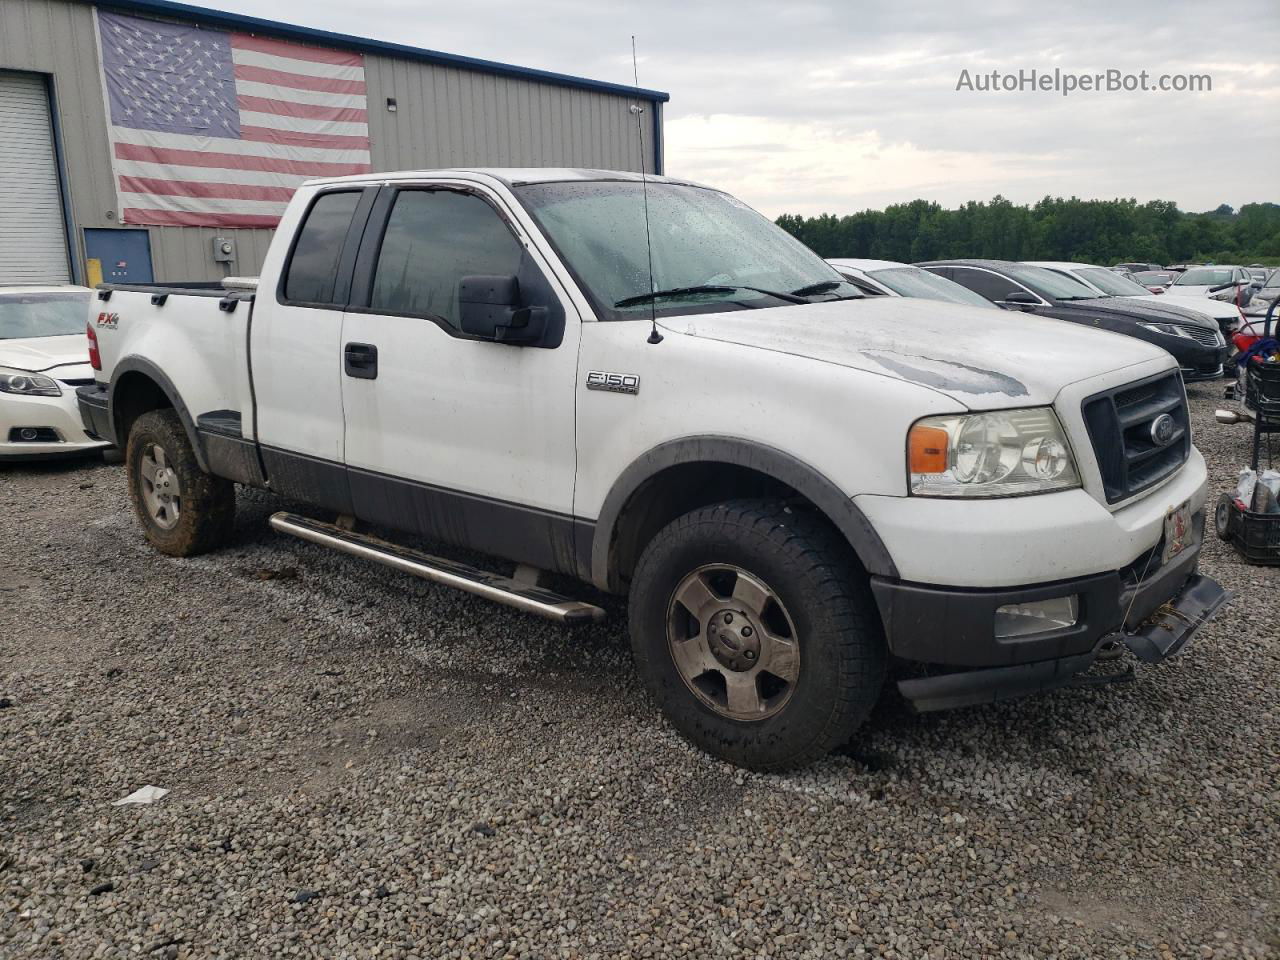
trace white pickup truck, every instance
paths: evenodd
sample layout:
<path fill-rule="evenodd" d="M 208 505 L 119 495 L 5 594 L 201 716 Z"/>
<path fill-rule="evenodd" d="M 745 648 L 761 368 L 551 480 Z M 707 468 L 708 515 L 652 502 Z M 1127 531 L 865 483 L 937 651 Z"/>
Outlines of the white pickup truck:
<path fill-rule="evenodd" d="M 162 552 L 183 556 L 217 547 L 233 525 L 235 483 L 270 489 L 316 509 L 272 517 L 274 529 L 569 623 L 603 615 L 597 606 L 547 590 L 542 572 L 565 574 L 629 597 L 630 634 L 639 671 L 673 725 L 708 752 L 762 770 L 801 764 L 848 740 L 881 694 L 890 662 L 909 661 L 897 689 L 920 710 L 972 704 L 1121 674 L 1088 672 L 1096 660 L 1132 656 L 1152 663 L 1175 653 L 1227 598 L 1219 584 L 1197 573 L 1206 495 L 1205 463 L 1192 443 L 1185 393 L 1173 358 L 1145 342 L 1050 320 L 918 299 L 866 298 L 811 251 L 728 194 L 679 180 L 591 170 L 474 170 L 391 173 L 308 183 L 295 194 L 257 280 L 218 288 L 102 286 L 87 328 L 98 383 L 77 393 L 87 429 L 125 448 L 129 488 L 143 533 Z M 396 532 L 491 554 L 507 572 L 485 572 L 393 542 Z"/>

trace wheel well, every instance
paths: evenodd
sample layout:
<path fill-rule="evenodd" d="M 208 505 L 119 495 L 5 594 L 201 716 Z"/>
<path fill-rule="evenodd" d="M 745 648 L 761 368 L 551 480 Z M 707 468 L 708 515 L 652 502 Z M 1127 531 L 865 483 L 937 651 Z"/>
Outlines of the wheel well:
<path fill-rule="evenodd" d="M 153 410 L 173 407 L 173 403 L 159 385 L 144 373 L 129 372 L 124 374 L 112 388 L 114 424 L 118 446 L 123 449 L 127 446 L 129 431 L 138 417 Z"/>
<path fill-rule="evenodd" d="M 697 508 L 732 499 L 752 497 L 773 497 L 806 507 L 825 520 L 831 522 L 818 507 L 792 487 L 761 471 L 740 465 L 720 462 L 690 462 L 670 466 L 646 480 L 631 494 L 618 516 L 609 550 L 608 580 L 611 589 L 623 591 L 645 547 L 657 532 L 677 518 Z"/>

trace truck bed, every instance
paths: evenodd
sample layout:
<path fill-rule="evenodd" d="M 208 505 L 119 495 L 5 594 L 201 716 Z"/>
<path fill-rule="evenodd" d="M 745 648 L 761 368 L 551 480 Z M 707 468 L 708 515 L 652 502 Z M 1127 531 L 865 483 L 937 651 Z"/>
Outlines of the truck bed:
<path fill-rule="evenodd" d="M 133 374 L 147 376 L 165 389 L 189 432 L 202 436 L 197 452 L 203 461 L 210 455 L 210 434 L 251 448 L 254 436 L 253 395 L 249 361 L 249 342 L 256 283 L 252 278 L 231 278 L 219 283 L 141 284 L 103 284 L 90 302 L 89 325 L 96 335 L 102 368 L 96 373 L 97 388 L 81 388 L 84 392 L 99 391 L 104 422 L 95 422 L 95 432 L 122 445 L 127 438 L 111 436 L 113 413 L 105 408 L 105 391 Z"/>

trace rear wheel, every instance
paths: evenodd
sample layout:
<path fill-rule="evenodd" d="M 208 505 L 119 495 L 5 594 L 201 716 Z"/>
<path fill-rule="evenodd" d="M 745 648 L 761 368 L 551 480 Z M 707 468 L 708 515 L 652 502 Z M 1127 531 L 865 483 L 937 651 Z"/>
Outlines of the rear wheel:
<path fill-rule="evenodd" d="M 883 684 L 886 657 L 885 644 L 865 578 L 842 541 L 816 516 L 773 500 L 741 500 L 692 511 L 660 531 L 641 556 L 631 587 L 630 621 L 633 650 L 640 674 L 673 725 L 696 745 L 717 756 L 754 769 L 773 770 L 805 764 L 847 741 L 873 708 Z"/>
<path fill-rule="evenodd" d="M 130 494 L 135 514 L 148 541 L 161 552 L 175 556 L 190 556 L 209 551 L 224 543 L 233 528 L 235 507 L 234 484 L 224 479 L 211 476 L 200 469 L 183 426 L 174 409 L 160 409 L 143 414 L 133 424 L 128 437 L 126 464 Z"/>

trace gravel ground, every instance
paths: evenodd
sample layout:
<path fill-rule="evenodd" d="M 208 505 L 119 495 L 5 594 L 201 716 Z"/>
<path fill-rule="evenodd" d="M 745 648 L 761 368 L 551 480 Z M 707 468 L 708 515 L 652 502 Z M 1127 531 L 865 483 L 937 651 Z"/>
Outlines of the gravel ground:
<path fill-rule="evenodd" d="M 263 521 L 276 504 L 261 494 L 243 495 L 237 542 L 219 554 L 183 561 L 152 553 L 133 526 L 119 465 L 0 467 L 0 877 L 0 955 L 7 957 L 834 957 L 1280 957 L 1280 571 L 1242 565 L 1228 547 L 1210 538 L 1202 565 L 1238 596 L 1177 660 L 1139 671 L 1138 682 L 950 713 L 913 717 L 892 693 L 848 750 L 796 775 L 749 775 L 695 752 L 665 726 L 632 676 L 621 605 L 608 599 L 608 623 L 574 632 L 270 533 Z M 1215 493 L 1230 486 L 1246 454 L 1247 430 L 1212 425 L 1218 384 L 1190 391 Z M 110 804 L 146 783 L 172 791 L 150 807 Z"/>

